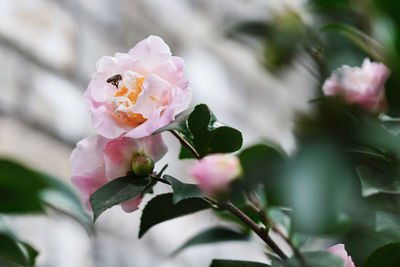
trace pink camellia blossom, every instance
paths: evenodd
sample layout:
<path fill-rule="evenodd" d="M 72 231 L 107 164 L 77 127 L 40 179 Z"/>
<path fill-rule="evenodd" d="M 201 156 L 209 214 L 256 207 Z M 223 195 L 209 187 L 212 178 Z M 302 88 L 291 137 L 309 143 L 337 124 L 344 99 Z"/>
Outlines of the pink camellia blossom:
<path fill-rule="evenodd" d="M 137 138 L 145 137 L 174 120 L 175 115 L 186 109 L 191 101 L 191 91 L 183 74 L 184 64 L 183 60 L 179 57 L 172 56 L 169 48 L 160 37 L 150 36 L 146 39 L 141 41 L 127 53 L 117 53 L 114 57 L 106 56 L 101 58 L 96 64 L 97 72 L 92 77 L 84 96 L 89 103 L 89 108 L 94 126 L 99 134 L 110 139 L 119 137 L 123 135 L 128 137 Z"/>
<path fill-rule="evenodd" d="M 345 248 L 344 244 L 337 244 L 325 250 L 332 253 L 341 258 L 345 261 L 345 263 L 344 267 L 355 267 L 355 265 L 353 262 L 351 257 L 349 256 L 348 255 L 345 249 Z"/>
<path fill-rule="evenodd" d="M 213 155 L 207 156 L 197 161 L 195 165 L 191 167 L 189 171 L 192 176 L 197 180 L 199 188 L 207 195 L 215 195 L 219 193 L 223 192 L 227 190 L 230 183 L 241 175 L 241 168 L 239 160 L 236 156 L 232 155 L 224 154 L 215 154 Z"/>
<path fill-rule="evenodd" d="M 372 62 L 366 57 L 361 67 L 350 67 L 345 65 L 338 69 L 327 79 L 323 85 L 323 90 L 324 94 L 329 96 L 334 95 L 341 95 L 347 103 L 355 103 L 361 106 L 365 109 L 375 113 L 384 112 L 386 109 L 386 98 L 384 85 L 390 73 L 390 71 L 384 64 L 376 62 Z"/>
<path fill-rule="evenodd" d="M 150 136 L 140 139 L 134 139 L 125 137 L 121 137 L 111 140 L 98 135 L 90 136 L 81 140 L 73 151 L 70 158 L 70 163 L 72 167 L 72 182 L 77 188 L 80 193 L 87 210 L 91 210 L 91 206 L 89 200 L 91 194 L 111 180 L 124 176 L 131 170 L 131 163 L 134 152 L 143 150 L 146 155 L 153 159 L 153 161 L 157 161 L 166 153 L 167 149 L 160 134 L 157 135 Z M 141 199 L 139 196 L 120 204 L 125 212 L 131 212 L 137 209 Z"/>

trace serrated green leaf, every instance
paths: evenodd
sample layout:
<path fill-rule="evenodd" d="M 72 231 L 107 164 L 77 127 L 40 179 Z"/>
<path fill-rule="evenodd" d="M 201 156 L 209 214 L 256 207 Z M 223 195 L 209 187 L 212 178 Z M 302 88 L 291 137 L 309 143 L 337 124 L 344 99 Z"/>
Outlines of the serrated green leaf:
<path fill-rule="evenodd" d="M 201 232 L 198 234 L 192 237 L 188 240 L 181 246 L 175 250 L 172 254 L 174 255 L 191 246 L 198 245 L 214 243 L 220 242 L 235 241 L 247 241 L 249 238 L 249 234 L 237 231 L 227 227 L 217 226 L 218 227 L 211 228 Z"/>
<path fill-rule="evenodd" d="M 186 215 L 209 208 L 210 208 L 209 203 L 204 200 L 199 198 L 195 198 L 185 199 L 176 204 L 173 204 L 173 194 L 171 193 L 159 195 L 150 200 L 145 207 L 142 214 L 141 219 L 139 234 L 139 239 L 153 226 L 163 222 L 169 220 Z"/>
<path fill-rule="evenodd" d="M 379 248 L 372 253 L 368 258 L 364 266 L 367 267 L 379 267 L 383 266 L 388 267 L 396 267 L 400 266 L 400 243 L 398 242 L 394 243 L 388 244 Z"/>
<path fill-rule="evenodd" d="M 135 197 L 145 190 L 147 186 L 151 180 L 149 177 L 142 178 L 138 178 L 130 176 L 127 176 L 115 179 L 103 186 L 93 193 L 90 197 L 90 202 L 92 206 L 94 216 L 93 221 L 96 221 L 100 214 L 106 210 L 122 202 L 126 201 Z"/>
<path fill-rule="evenodd" d="M 211 264 L 210 267 L 269 267 L 270 265 L 262 263 L 256 262 L 246 261 L 230 260 L 214 259 Z"/>
<path fill-rule="evenodd" d="M 301 254 L 306 262 L 306 266 L 309 267 L 344 267 L 344 260 L 337 256 L 332 253 L 324 251 L 315 251 L 311 252 L 306 252 Z M 293 256 L 282 266 L 289 267 L 302 267 L 302 265 L 299 260 L 299 259 L 294 256 Z"/>
<path fill-rule="evenodd" d="M 206 196 L 199 190 L 199 189 L 196 184 L 187 184 L 183 183 L 169 175 L 164 175 L 164 179 L 171 183 L 171 185 L 173 189 L 173 204 L 175 204 L 181 201 L 182 200 L 190 198 L 202 198 Z"/>
<path fill-rule="evenodd" d="M 387 193 L 396 194 L 400 193 L 400 182 L 399 178 L 393 171 L 389 169 L 381 170 L 364 165 L 359 165 L 356 169 L 358 175 L 361 182 L 362 195 L 366 197 L 376 194 L 381 193 Z"/>

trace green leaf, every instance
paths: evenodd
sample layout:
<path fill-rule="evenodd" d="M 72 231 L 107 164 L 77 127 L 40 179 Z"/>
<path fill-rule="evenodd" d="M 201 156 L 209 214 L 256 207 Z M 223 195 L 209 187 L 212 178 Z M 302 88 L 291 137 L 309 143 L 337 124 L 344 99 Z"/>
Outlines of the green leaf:
<path fill-rule="evenodd" d="M 86 230 L 89 233 L 93 232 L 94 228 L 91 219 L 82 207 L 81 202 L 79 198 L 76 194 L 70 187 L 59 180 L 50 176 L 50 175 L 43 173 L 36 173 L 50 186 L 41 193 L 41 197 L 43 200 L 45 205 L 56 210 L 57 211 L 71 217 L 81 224 Z"/>
<path fill-rule="evenodd" d="M 5 213 L 37 212 L 43 211 L 42 202 L 40 196 L 41 191 L 48 186 L 44 180 L 36 173 L 21 165 L 6 159 L 0 159 L 0 212 Z"/>
<path fill-rule="evenodd" d="M 382 123 L 382 126 L 393 135 L 398 136 L 400 135 L 400 118 L 393 118 L 386 115 L 381 115 L 379 118 Z"/>
<path fill-rule="evenodd" d="M 173 204 L 175 204 L 181 201 L 182 200 L 190 198 L 202 198 L 206 196 L 198 189 L 198 188 L 196 184 L 187 184 L 183 183 L 169 175 L 164 175 L 163 178 L 169 182 L 170 182 L 173 189 Z"/>
<path fill-rule="evenodd" d="M 8 228 L 5 224 L 2 218 L 0 216 L 0 263 L 10 267 L 15 266 L 28 266 L 30 267 L 35 265 L 35 261 L 38 253 L 33 247 L 26 243 L 19 240 Z"/>
<path fill-rule="evenodd" d="M 171 254 L 175 254 L 174 255 L 191 246 L 205 244 L 221 242 L 234 241 L 247 241 L 249 238 L 249 234 L 245 233 L 225 227 L 217 226 L 218 227 L 211 228 L 201 232 L 188 240 L 184 244 L 178 248 Z"/>
<path fill-rule="evenodd" d="M 286 161 L 286 155 L 279 147 L 271 143 L 269 144 L 259 144 L 246 148 L 238 155 L 243 169 L 243 178 L 238 180 L 234 185 L 236 192 L 244 190 L 253 190 L 259 188 L 259 184 L 265 184 L 267 191 L 271 191 L 271 194 L 267 195 L 269 201 L 273 196 L 274 189 L 272 185 L 279 176 Z"/>
<path fill-rule="evenodd" d="M 184 111 L 177 115 L 174 121 L 167 125 L 158 129 L 158 130 L 153 133 L 153 135 L 158 134 L 165 131 L 169 131 L 176 130 L 178 131 L 185 136 L 185 137 L 190 138 L 190 133 L 187 126 L 187 120 L 190 114 L 193 112 L 194 108 L 191 108 Z"/>
<path fill-rule="evenodd" d="M 227 126 L 223 126 L 219 123 L 214 115 L 204 103 L 196 106 L 192 113 L 190 115 L 187 122 L 190 131 L 193 137 L 192 141 L 197 152 L 203 157 L 208 154 L 219 153 L 225 153 L 234 152 L 240 149 L 243 141 L 241 133 L 235 129 Z"/>
<path fill-rule="evenodd" d="M 211 264 L 210 267 L 267 267 L 271 265 L 269 265 L 262 263 L 247 261 L 230 260 L 214 259 Z"/>
<path fill-rule="evenodd" d="M 175 121 L 166 126 L 161 128 L 152 134 L 157 134 L 163 131 L 170 131 L 175 130 L 179 132 L 185 140 L 186 140 L 194 147 L 201 157 L 203 157 L 208 154 L 217 153 L 228 153 L 236 151 L 240 149 L 242 145 L 242 135 L 237 129 L 222 125 L 222 123 L 218 122 L 214 115 L 205 104 L 199 104 L 194 109 L 190 109 L 178 115 Z M 180 159 L 189 158 L 193 158 L 193 155 L 185 148 L 181 148 Z"/>
<path fill-rule="evenodd" d="M 357 191 L 352 169 L 350 169 L 340 151 L 328 143 L 313 141 L 315 143 L 304 145 L 291 160 L 287 167 L 283 176 L 277 181 L 278 185 L 273 189 L 280 202 L 286 204 L 294 210 L 291 214 L 293 230 L 299 230 L 308 233 L 336 233 L 340 231 L 345 227 L 345 223 L 339 215 L 347 209 Z"/>
<path fill-rule="evenodd" d="M 400 237 L 400 216 L 386 212 L 381 211 L 377 211 L 376 213 L 376 217 L 375 230 L 379 233 L 388 233 L 390 237 L 394 237 L 393 238 L 398 240 Z"/>
<path fill-rule="evenodd" d="M 142 178 L 137 178 L 129 175 L 127 176 L 115 179 L 103 186 L 93 193 L 90 197 L 90 202 L 92 206 L 94 215 L 93 221 L 96 221 L 100 214 L 106 210 L 122 202 L 126 201 L 135 197 L 145 190 L 150 181 L 150 177 Z"/>
<path fill-rule="evenodd" d="M 356 169 L 358 176 L 361 181 L 362 195 L 366 197 L 376 194 L 381 193 L 387 193 L 396 194 L 400 193 L 400 181 L 398 176 L 394 171 L 389 168 L 382 170 L 368 166 L 364 165 L 359 165 Z"/>
<path fill-rule="evenodd" d="M 379 248 L 372 253 L 368 258 L 364 266 L 367 267 L 379 267 L 383 266 L 388 267 L 396 267 L 400 266 L 400 242 L 395 242 L 397 243 L 391 243 Z"/>
<path fill-rule="evenodd" d="M 165 221 L 206 209 L 210 207 L 209 203 L 202 199 L 198 198 L 192 198 L 181 200 L 178 204 L 173 204 L 173 194 L 171 193 L 159 195 L 150 200 L 145 207 L 142 214 L 141 219 L 139 234 L 139 239 L 153 226 Z"/>
<path fill-rule="evenodd" d="M 321 29 L 322 32 L 334 31 L 338 32 L 348 38 L 363 50 L 376 60 L 381 61 L 385 61 L 385 58 L 383 54 L 383 47 L 376 41 L 366 34 L 350 25 L 334 23 L 334 24 L 325 25 Z"/>
<path fill-rule="evenodd" d="M 6 159 L 0 159 L 0 171 L 2 175 L 0 177 L 0 212 L 7 213 L 38 212 L 43 211 L 43 206 L 49 206 L 55 209 L 71 216 L 83 225 L 88 232 L 92 231 L 93 227 L 89 217 L 82 208 L 81 203 L 78 197 L 70 187 L 59 180 L 47 174 L 31 170 L 20 164 Z"/>
<path fill-rule="evenodd" d="M 344 267 L 344 260 L 337 256 L 332 253 L 324 251 L 316 251 L 312 252 L 308 252 L 302 253 L 302 255 L 306 262 L 306 266 L 309 267 Z M 286 263 L 285 267 L 300 267 L 302 266 L 298 259 L 294 256 L 292 256 Z"/>

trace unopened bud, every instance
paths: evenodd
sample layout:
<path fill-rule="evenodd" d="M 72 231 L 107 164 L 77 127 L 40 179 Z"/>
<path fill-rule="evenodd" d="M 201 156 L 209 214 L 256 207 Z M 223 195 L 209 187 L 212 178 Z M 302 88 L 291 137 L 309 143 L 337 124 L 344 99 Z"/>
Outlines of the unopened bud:
<path fill-rule="evenodd" d="M 131 163 L 132 171 L 138 176 L 145 176 L 152 173 L 154 168 L 154 163 L 152 159 L 146 155 L 143 151 L 139 151 L 139 152 L 134 153 L 132 160 L 132 165 Z"/>

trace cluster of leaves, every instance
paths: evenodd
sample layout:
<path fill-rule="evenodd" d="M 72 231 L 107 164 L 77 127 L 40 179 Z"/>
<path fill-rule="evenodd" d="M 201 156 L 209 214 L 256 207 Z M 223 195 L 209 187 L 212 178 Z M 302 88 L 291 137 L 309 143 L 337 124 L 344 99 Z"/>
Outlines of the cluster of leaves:
<path fill-rule="evenodd" d="M 0 212 L 2 217 L 0 217 L 0 265 L 13 267 L 30 266 L 34 266 L 38 252 L 29 244 L 21 240 L 7 228 L 3 218 L 12 215 L 32 213 L 43 213 L 49 209 L 53 209 L 66 215 L 70 216 L 79 222 L 90 233 L 93 229 L 90 218 L 83 210 L 79 199 L 69 186 L 65 185 L 57 179 L 53 178 L 46 174 L 34 171 L 22 165 L 6 159 L 0 159 L 0 192 Z"/>

